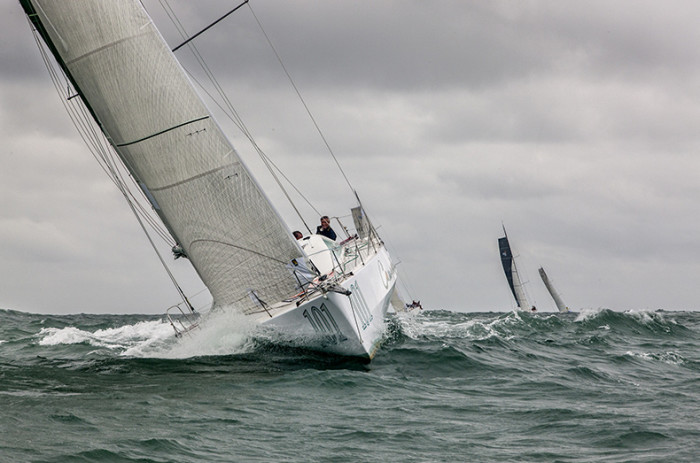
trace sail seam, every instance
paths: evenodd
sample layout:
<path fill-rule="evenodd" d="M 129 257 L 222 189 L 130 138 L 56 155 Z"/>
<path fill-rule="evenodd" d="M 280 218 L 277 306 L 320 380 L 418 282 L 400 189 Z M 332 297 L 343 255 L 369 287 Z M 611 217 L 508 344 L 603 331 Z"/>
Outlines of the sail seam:
<path fill-rule="evenodd" d="M 237 164 L 241 164 L 239 162 L 235 162 L 201 173 L 191 177 L 171 184 L 160 187 L 154 188 L 150 188 L 150 191 L 161 191 L 165 190 L 185 184 L 189 182 L 216 172 L 220 171 Z"/>
<path fill-rule="evenodd" d="M 71 60 L 66 62 L 66 65 L 70 65 L 87 57 L 100 52 L 115 45 L 138 38 L 139 37 L 153 33 L 149 30 L 144 32 L 127 37 L 111 42 L 93 50 L 89 52 L 79 56 Z"/>
<path fill-rule="evenodd" d="M 116 147 L 123 147 L 133 145 L 168 132 L 190 124 L 203 120 L 208 119 L 210 116 L 207 115 L 199 118 L 188 121 L 161 131 L 142 138 L 137 140 L 125 143 L 117 144 Z"/>

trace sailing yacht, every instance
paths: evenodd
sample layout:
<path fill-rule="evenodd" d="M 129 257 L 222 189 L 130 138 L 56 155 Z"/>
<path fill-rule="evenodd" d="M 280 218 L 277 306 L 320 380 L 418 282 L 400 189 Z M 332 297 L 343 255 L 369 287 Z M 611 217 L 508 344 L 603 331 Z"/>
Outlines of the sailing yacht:
<path fill-rule="evenodd" d="M 513 256 L 505 227 L 503 227 L 504 236 L 498 239 L 499 250 L 501 257 L 501 261 L 508 283 L 517 305 L 522 310 L 528 310 L 535 311 L 535 307 L 530 305 L 525 294 L 524 287 Z"/>
<path fill-rule="evenodd" d="M 82 104 L 106 138 L 109 149 L 128 172 L 133 186 L 109 170 L 140 222 L 138 207 L 132 198 L 141 193 L 171 236 L 175 255 L 187 258 L 213 297 L 213 307 L 240 312 L 260 324 L 280 331 L 286 339 L 295 339 L 303 347 L 341 355 L 372 359 L 384 335 L 384 319 L 397 279 L 394 263 L 358 199 L 355 211 L 357 233 L 340 242 L 312 233 L 298 241 L 224 134 L 139 0 L 19 0 L 38 38 L 47 45 L 40 48 L 45 56 L 52 55 L 70 86 L 70 95 L 64 97 L 67 106 Z M 185 334 L 194 325 L 181 324 L 182 316 L 170 318 L 178 334 Z M 184 309 L 195 311 L 182 292 Z"/>
<path fill-rule="evenodd" d="M 538 271 L 542 280 L 555 303 L 560 313 L 565 313 L 570 311 L 563 301 L 558 293 L 555 289 L 552 283 L 548 277 L 544 269 L 541 266 Z"/>

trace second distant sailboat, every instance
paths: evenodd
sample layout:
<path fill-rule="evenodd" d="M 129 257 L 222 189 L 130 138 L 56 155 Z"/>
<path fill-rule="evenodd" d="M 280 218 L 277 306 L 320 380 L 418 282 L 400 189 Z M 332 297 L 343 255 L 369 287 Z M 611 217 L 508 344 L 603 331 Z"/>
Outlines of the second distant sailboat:
<path fill-rule="evenodd" d="M 565 313 L 570 311 L 554 288 L 546 273 L 541 266 L 538 271 L 547 289 L 554 300 L 559 312 Z"/>

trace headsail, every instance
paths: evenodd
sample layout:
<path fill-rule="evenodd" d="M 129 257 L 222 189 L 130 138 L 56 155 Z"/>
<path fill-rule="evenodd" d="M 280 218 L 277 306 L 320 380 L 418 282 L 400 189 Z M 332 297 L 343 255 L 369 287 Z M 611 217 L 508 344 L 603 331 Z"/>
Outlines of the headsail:
<path fill-rule="evenodd" d="M 303 254 L 287 228 L 216 123 L 139 1 L 66 0 L 19 0 L 26 12 L 125 165 L 141 186 L 158 214 L 190 260 L 218 305 L 231 305 L 245 311 L 257 308 L 249 294 L 254 291 L 258 299 L 271 303 L 284 299 L 295 291 L 296 281 L 285 267 L 290 260 Z"/>
<path fill-rule="evenodd" d="M 502 264 L 508 282 L 517 304 L 522 310 L 530 310 L 531 306 L 529 304 L 525 295 L 524 289 L 519 275 L 517 269 L 511 250 L 507 235 L 504 227 L 504 237 L 498 239 L 498 241 Z"/>
<path fill-rule="evenodd" d="M 555 302 L 559 312 L 568 312 L 569 310 L 557 292 L 554 288 L 546 273 L 541 266 L 538 271 L 547 289 Z"/>

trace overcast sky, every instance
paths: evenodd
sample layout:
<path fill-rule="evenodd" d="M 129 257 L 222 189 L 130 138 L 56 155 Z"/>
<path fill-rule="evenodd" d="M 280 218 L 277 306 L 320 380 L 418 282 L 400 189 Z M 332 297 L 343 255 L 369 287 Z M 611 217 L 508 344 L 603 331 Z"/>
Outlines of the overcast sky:
<path fill-rule="evenodd" d="M 556 311 L 536 271 L 542 265 L 570 308 L 697 310 L 700 306 L 696 295 L 700 273 L 700 154 L 700 3 L 691 1 L 372 1 L 312 1 L 252 0 L 252 7 L 396 260 L 410 297 L 421 300 L 425 308 L 461 311 L 509 311 L 515 306 L 500 264 L 497 241 L 505 224 L 531 299 L 541 311 Z M 160 313 L 179 299 L 119 192 L 97 165 L 70 122 L 51 83 L 19 3 L 5 0 L 0 6 L 0 307 L 39 313 Z M 259 144 L 324 214 L 344 216 L 354 199 L 255 21 L 251 9 L 246 6 L 197 39 L 196 44 Z M 194 33 L 232 8 L 236 2 L 179 0 L 170 3 L 189 32 Z M 293 229 L 301 228 L 241 134 L 223 120 L 219 121 Z M 180 40 L 157 0 L 143 1 L 171 47 Z M 204 289 L 185 261 L 175 261 L 172 268 L 190 295 Z M 199 73 L 185 47 L 176 54 L 188 70 Z M 307 220 L 315 225 L 319 217 L 306 207 Z M 206 302 L 204 294 L 194 298 L 195 305 Z"/>

